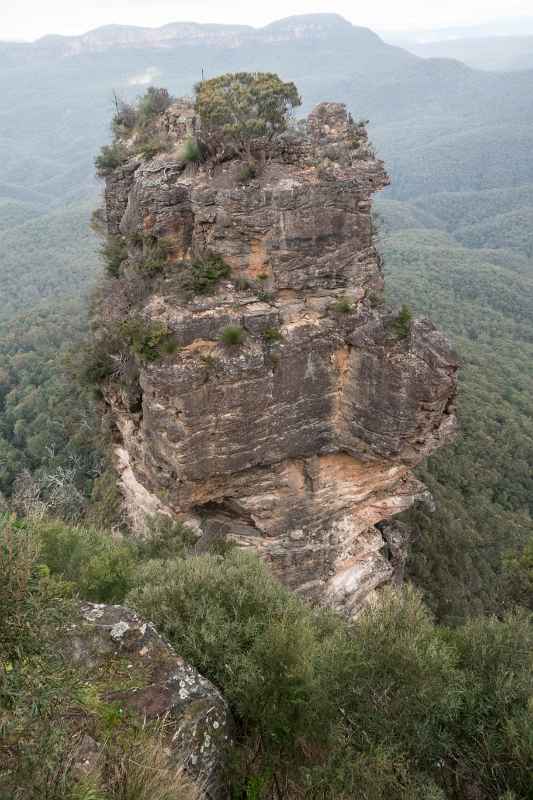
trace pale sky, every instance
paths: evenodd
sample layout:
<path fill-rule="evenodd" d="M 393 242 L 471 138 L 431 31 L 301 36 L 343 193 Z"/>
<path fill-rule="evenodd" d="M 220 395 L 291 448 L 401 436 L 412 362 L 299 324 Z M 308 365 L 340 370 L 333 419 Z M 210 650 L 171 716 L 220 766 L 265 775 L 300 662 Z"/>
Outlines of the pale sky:
<path fill-rule="evenodd" d="M 500 17 L 531 16 L 531 0 L 441 0 L 437 2 L 426 0 L 364 0 L 270 0 L 266 2 L 231 0 L 126 0 L 32 0 L 0 0 L 0 39 L 33 39 L 49 33 L 80 34 L 98 26 L 113 23 L 149 26 L 155 27 L 170 22 L 187 21 L 248 24 L 258 26 L 294 14 L 325 12 L 339 13 L 355 24 L 380 29 L 403 29 L 441 27 L 459 24 L 479 24 Z"/>

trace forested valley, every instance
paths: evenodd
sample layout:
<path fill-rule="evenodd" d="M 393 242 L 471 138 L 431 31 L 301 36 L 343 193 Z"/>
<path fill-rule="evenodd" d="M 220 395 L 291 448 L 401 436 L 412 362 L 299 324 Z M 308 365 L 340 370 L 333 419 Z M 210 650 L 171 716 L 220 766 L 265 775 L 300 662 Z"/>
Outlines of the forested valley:
<path fill-rule="evenodd" d="M 231 54 L 241 65 L 268 67 L 275 58 L 302 89 L 304 111 L 324 97 L 346 101 L 355 117 L 370 118 L 370 134 L 392 177 L 392 186 L 376 201 L 376 224 L 380 231 L 389 300 L 410 305 L 418 314 L 430 316 L 451 337 L 463 361 L 459 409 L 463 433 L 454 447 L 432 457 L 423 473 L 437 500 L 437 513 L 413 512 L 410 572 L 441 619 L 458 621 L 468 614 L 499 607 L 503 558 L 520 551 L 531 537 L 532 456 L 531 401 L 531 321 L 533 309 L 533 174 L 529 171 L 533 108 L 523 100 L 527 73 L 493 75 L 448 61 L 425 60 L 383 43 L 373 34 L 326 15 L 323 39 L 258 43 L 252 52 L 246 42 Z M 113 49 L 61 59 L 52 52 L 35 49 L 38 76 L 19 46 L 5 45 L 1 52 L 6 96 L 0 145 L 4 155 L 0 208 L 0 243 L 2 263 L 1 356 L 0 490 L 10 497 L 17 476 L 32 474 L 46 495 L 49 482 L 73 480 L 83 509 L 105 457 L 93 450 L 87 434 L 95 429 L 91 391 L 76 386 L 67 364 L 72 347 L 84 338 L 89 295 L 101 275 L 98 240 L 90 226 L 91 210 L 99 204 L 92 158 L 107 135 L 113 88 L 128 98 L 143 92 L 135 83 L 147 60 L 177 95 L 191 90 L 197 65 L 205 62 L 208 69 L 231 66 L 226 47 L 195 46 L 185 53 L 146 47 L 122 49 L 120 70 Z M 309 59 L 315 45 L 322 55 L 320 76 L 314 73 Z M 47 106 L 38 97 L 49 96 Z"/>
<path fill-rule="evenodd" d="M 179 48 L 134 47 L 65 57 L 50 46 L 36 50 L 32 67 L 22 45 L 0 45 L 1 84 L 9 101 L 1 111 L 0 240 L 0 523 L 2 568 L 10 578 L 1 589 L 6 609 L 22 585 L 25 604 L 18 620 L 26 635 L 19 643 L 6 623 L 3 640 L 9 673 L 17 659 L 36 670 L 10 690 L 22 697 L 19 720 L 31 744 L 20 765 L 22 785 L 30 772 L 40 776 L 39 754 L 57 746 L 46 724 L 48 709 L 79 691 L 58 668 L 41 614 L 62 615 L 76 596 L 97 602 L 129 603 L 153 621 L 177 649 L 226 693 L 239 725 L 237 763 L 232 765 L 235 797 L 353 797 L 357 786 L 375 784 L 370 799 L 463 800 L 464 786 L 475 786 L 475 800 L 528 800 L 530 724 L 522 710 L 528 691 L 527 662 L 531 645 L 526 610 L 533 608 L 533 197 L 531 72 L 489 74 L 446 59 L 423 59 L 383 43 L 375 34 L 332 20 L 319 40 L 267 39 L 234 47 L 197 44 Z M 399 517 L 410 543 L 405 577 L 412 585 L 401 599 L 387 594 L 383 618 L 371 609 L 354 630 L 325 613 L 316 615 L 272 581 L 259 565 L 232 550 L 210 552 L 191 560 L 187 530 L 158 523 L 146 543 L 108 536 L 126 531 L 109 454 L 110 433 L 102 429 L 99 398 L 84 372 L 91 304 L 104 278 L 100 241 L 91 218 L 102 188 L 93 177 L 96 149 L 108 140 L 114 90 L 131 101 L 146 89 L 145 69 L 175 95 L 190 92 L 200 70 L 269 69 L 273 66 L 301 88 L 305 113 L 321 99 L 346 101 L 355 118 L 370 119 L 370 135 L 393 180 L 375 202 L 375 223 L 383 259 L 388 302 L 432 319 L 449 337 L 462 362 L 458 401 L 460 434 L 455 444 L 434 454 L 417 472 L 434 497 L 434 510 L 422 504 Z M 296 794 L 265 794 L 280 779 L 297 782 Z M 89 785 L 83 800 L 126 797 L 118 792 L 98 796 Z M 31 694 L 38 685 L 44 712 L 36 717 Z M 355 674 L 362 688 L 356 698 L 344 690 Z M 309 753 L 327 753 L 317 768 L 309 768 Z M 388 699 L 384 704 L 361 703 L 375 691 Z M 187 621 L 181 633 L 172 622 L 172 613 Z M 323 735 L 305 737 L 325 721 Z M 202 614 L 214 621 L 202 628 Z"/>

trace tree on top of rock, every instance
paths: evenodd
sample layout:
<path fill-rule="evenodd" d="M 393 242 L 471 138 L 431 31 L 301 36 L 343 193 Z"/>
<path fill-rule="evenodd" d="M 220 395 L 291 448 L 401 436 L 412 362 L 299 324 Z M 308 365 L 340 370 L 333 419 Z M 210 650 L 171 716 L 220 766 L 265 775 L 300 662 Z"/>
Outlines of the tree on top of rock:
<path fill-rule="evenodd" d="M 255 142 L 262 140 L 270 141 L 273 136 L 286 130 L 292 109 L 301 105 L 301 99 L 294 83 L 284 82 L 274 73 L 242 73 L 228 73 L 218 77 L 198 83 L 195 88 L 196 98 L 195 109 L 201 121 L 202 133 L 208 144 L 214 146 L 215 150 L 228 145 L 237 152 L 250 156 Z"/>

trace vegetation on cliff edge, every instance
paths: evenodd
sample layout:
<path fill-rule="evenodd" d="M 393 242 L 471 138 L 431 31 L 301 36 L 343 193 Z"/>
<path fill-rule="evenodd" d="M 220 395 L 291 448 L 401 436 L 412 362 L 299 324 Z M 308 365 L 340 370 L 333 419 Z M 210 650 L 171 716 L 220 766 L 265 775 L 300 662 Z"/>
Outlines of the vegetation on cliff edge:
<path fill-rule="evenodd" d="M 352 624 L 331 612 L 313 610 L 274 580 L 256 557 L 232 549 L 224 556 L 196 555 L 183 529 L 156 533 L 147 544 L 111 538 L 108 533 L 73 528 L 59 522 L 0 520 L 0 636 L 2 640 L 0 671 L 0 716 L 5 734 L 0 750 L 0 789 L 15 797 L 71 800 L 75 779 L 68 772 L 70 739 L 64 726 L 49 726 L 76 701 L 77 675 L 50 644 L 56 629 L 68 622 L 70 598 L 78 593 L 97 601 L 125 602 L 153 621 L 180 654 L 222 689 L 236 718 L 235 740 L 226 777 L 233 797 L 341 800 L 357 797 L 379 800 L 530 799 L 530 769 L 533 757 L 531 713 L 533 626 L 527 612 L 517 610 L 502 618 L 478 619 L 454 630 L 437 627 L 414 590 L 385 592 L 380 605 L 368 610 Z M 114 740 L 121 741 L 124 722 L 114 714 Z M 124 796 L 105 786 L 98 786 L 104 800 Z"/>

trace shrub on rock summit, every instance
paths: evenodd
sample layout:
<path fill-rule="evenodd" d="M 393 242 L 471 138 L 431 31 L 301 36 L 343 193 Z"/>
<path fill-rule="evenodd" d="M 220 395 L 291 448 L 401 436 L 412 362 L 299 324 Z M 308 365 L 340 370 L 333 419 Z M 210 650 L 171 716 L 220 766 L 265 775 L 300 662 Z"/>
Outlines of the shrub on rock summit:
<path fill-rule="evenodd" d="M 195 107 L 202 124 L 202 131 L 208 142 L 217 150 L 225 143 L 233 147 L 238 153 L 250 155 L 253 140 L 262 139 L 270 140 L 276 134 L 284 131 L 287 127 L 290 114 L 293 108 L 301 105 L 301 99 L 294 83 L 284 82 L 274 73 L 251 73 L 241 72 L 226 74 L 197 84 L 195 88 L 196 98 Z"/>

